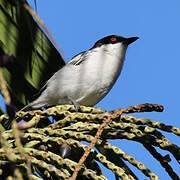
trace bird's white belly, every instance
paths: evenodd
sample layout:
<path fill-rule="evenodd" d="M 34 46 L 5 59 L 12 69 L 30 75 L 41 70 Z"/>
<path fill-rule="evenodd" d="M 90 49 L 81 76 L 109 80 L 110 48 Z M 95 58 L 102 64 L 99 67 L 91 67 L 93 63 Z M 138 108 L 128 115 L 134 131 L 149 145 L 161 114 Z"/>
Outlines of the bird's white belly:
<path fill-rule="evenodd" d="M 107 81 L 107 78 L 103 76 L 103 74 L 100 75 L 98 71 L 93 70 L 91 71 L 86 71 L 81 77 L 77 77 L 76 82 L 74 80 L 72 83 L 72 88 L 69 93 L 70 94 L 71 94 L 73 99 L 77 101 L 80 105 L 90 106 L 94 106 L 96 104 L 108 93 L 111 88 L 111 84 L 109 84 L 113 82 L 111 80 Z"/>
<path fill-rule="evenodd" d="M 95 83 L 94 85 L 90 85 L 90 84 L 91 83 L 87 84 L 86 88 L 81 87 L 81 88 L 80 92 L 82 96 L 78 97 L 76 100 L 79 104 L 87 106 L 93 106 L 99 102 L 109 91 L 110 90 L 109 86 L 103 86 L 105 85 Z"/>

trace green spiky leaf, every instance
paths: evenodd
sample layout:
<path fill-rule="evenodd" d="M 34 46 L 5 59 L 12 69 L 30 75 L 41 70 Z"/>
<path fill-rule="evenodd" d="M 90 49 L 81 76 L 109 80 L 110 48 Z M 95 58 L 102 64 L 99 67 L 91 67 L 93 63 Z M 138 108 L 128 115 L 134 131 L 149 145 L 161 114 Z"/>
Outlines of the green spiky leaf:
<path fill-rule="evenodd" d="M 55 72 L 62 67 L 65 63 L 62 57 L 45 34 L 34 20 L 32 16 L 25 10 L 23 5 L 21 1 L 17 1 L 17 5 L 15 7 L 6 0 L 0 0 L 0 54 L 10 54 L 14 57 L 12 62 L 3 68 L 3 73 L 4 77 L 7 82 L 8 88 L 12 98 L 12 102 L 16 107 L 18 109 L 22 108 L 26 104 L 34 99 L 35 95 L 38 91 L 52 75 Z"/>

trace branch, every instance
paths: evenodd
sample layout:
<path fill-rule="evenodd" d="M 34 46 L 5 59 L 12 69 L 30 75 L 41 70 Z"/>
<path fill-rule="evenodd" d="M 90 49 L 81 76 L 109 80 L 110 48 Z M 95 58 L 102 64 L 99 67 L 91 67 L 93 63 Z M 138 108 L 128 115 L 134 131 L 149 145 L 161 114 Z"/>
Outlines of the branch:
<path fill-rule="evenodd" d="M 105 127 L 110 123 L 111 123 L 112 119 L 114 119 L 120 117 L 121 117 L 122 113 L 126 113 L 126 114 L 130 113 L 141 112 L 149 112 L 153 111 L 162 112 L 163 110 L 163 106 L 161 105 L 154 104 L 150 104 L 146 103 L 148 104 L 141 104 L 134 106 L 130 106 L 124 109 L 120 109 L 115 111 L 110 114 L 108 113 L 104 115 L 105 120 L 104 121 L 100 126 L 93 140 L 92 140 L 90 145 L 81 158 L 78 163 L 76 167 L 72 176 L 72 179 L 75 180 L 79 171 L 81 168 L 81 166 L 84 162 L 95 145 L 97 141 L 100 137 Z M 123 172 L 122 171 L 121 178 L 128 178 L 128 176 Z"/>

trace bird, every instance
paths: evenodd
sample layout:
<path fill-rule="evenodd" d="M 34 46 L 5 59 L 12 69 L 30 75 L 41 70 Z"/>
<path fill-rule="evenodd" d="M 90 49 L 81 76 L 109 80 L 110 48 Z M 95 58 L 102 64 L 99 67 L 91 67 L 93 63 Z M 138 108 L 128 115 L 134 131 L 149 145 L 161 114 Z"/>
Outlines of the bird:
<path fill-rule="evenodd" d="M 122 70 L 125 58 L 126 51 L 128 46 L 129 45 L 139 39 L 138 37 L 134 37 L 126 38 L 122 36 L 114 35 L 109 35 L 100 39 L 88 50 L 80 53 L 76 55 L 63 67 L 56 72 L 46 83 L 41 90 L 40 96 L 35 100 L 23 108 L 22 110 L 38 109 L 44 107 L 56 105 L 73 104 L 78 112 L 81 105 L 93 107 L 95 105 L 106 96 L 113 86 L 118 78 Z"/>

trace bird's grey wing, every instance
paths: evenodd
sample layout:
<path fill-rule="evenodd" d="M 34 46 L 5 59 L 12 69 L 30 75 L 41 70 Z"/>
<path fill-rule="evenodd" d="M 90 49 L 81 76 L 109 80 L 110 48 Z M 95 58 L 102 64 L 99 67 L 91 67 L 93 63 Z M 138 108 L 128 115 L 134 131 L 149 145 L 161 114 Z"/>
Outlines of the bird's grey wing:
<path fill-rule="evenodd" d="M 84 52 L 82 52 L 74 56 L 68 63 L 69 64 L 77 66 L 79 65 L 87 59 L 88 54 L 85 50 Z"/>
<path fill-rule="evenodd" d="M 87 59 L 88 53 L 85 51 L 82 52 L 74 56 L 68 63 L 69 64 L 76 66 L 78 66 L 79 65 Z M 62 68 L 54 74 L 44 85 L 36 95 L 36 97 L 40 96 L 45 89 L 46 89 L 49 83 L 53 81 L 56 77 L 56 75 L 64 68 Z"/>

